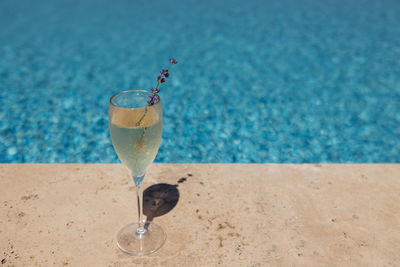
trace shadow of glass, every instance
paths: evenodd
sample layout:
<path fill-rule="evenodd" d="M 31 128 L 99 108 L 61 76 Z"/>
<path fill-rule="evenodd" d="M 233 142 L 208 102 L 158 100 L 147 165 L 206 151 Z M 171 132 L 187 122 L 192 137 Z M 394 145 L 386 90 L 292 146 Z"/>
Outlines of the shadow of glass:
<path fill-rule="evenodd" d="M 153 218 L 158 217 L 164 215 L 173 209 L 177 205 L 179 198 L 179 192 L 177 188 L 178 185 L 173 185 L 161 183 L 162 184 L 156 184 L 151 186 L 144 190 L 143 195 L 143 212 L 147 217 L 145 228 L 153 219 Z"/>

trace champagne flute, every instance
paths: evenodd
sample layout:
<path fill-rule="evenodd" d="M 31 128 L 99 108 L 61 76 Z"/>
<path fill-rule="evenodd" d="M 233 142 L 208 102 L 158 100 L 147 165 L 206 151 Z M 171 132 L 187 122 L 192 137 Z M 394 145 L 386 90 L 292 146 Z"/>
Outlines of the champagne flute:
<path fill-rule="evenodd" d="M 109 126 L 112 142 L 115 150 L 120 160 L 128 169 L 134 181 L 136 187 L 138 210 L 138 221 L 127 225 L 121 229 L 117 235 L 117 243 L 119 248 L 123 251 L 131 255 L 144 255 L 152 253 L 159 249 L 165 241 L 166 236 L 162 228 L 153 222 L 149 222 L 143 219 L 143 194 L 141 185 L 147 169 L 154 160 L 157 154 L 161 140 L 163 123 L 162 112 L 162 108 L 160 100 L 153 105 L 149 106 L 146 104 L 152 92 L 137 90 L 130 90 L 121 92 L 115 95 L 110 99 L 109 108 Z"/>

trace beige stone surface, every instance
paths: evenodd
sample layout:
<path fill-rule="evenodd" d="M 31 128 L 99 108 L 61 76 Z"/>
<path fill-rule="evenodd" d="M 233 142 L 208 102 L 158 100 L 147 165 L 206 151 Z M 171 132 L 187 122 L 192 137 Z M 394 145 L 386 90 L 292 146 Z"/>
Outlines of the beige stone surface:
<path fill-rule="evenodd" d="M 153 221 L 163 226 L 167 234 L 167 240 L 163 247 L 153 255 L 140 257 L 129 256 L 117 249 L 115 237 L 120 228 L 136 219 L 136 207 L 134 185 L 123 166 L 118 164 L 2 164 L 0 168 L 0 258 L 4 262 L 2 266 L 183 266 L 400 266 L 400 165 L 348 165 L 212 164 L 152 164 L 144 183 L 144 188 L 160 182 L 178 186 L 179 196 L 176 206 L 165 215 L 154 217 Z"/>

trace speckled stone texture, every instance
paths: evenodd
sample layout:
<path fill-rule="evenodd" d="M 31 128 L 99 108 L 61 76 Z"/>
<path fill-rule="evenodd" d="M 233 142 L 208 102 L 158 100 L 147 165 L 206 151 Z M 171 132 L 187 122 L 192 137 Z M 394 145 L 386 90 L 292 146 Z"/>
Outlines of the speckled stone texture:
<path fill-rule="evenodd" d="M 279 165 L 269 164 L 251 165 L 229 164 L 154 164 L 150 169 L 144 183 L 144 188 L 157 184 L 168 184 L 177 189 L 173 201 L 165 199 L 160 194 L 158 201 L 173 202 L 172 209 L 164 208 L 164 212 L 154 213 L 153 221 L 162 225 L 167 234 L 167 241 L 159 251 L 150 256 L 134 257 L 122 253 L 116 246 L 115 236 L 119 229 L 135 219 L 136 207 L 134 186 L 123 166 L 118 164 L 18 165 L 0 165 L 0 259 L 5 266 L 47 266 L 51 265 L 90 266 L 214 266 L 219 264 L 223 266 L 400 266 L 400 165 Z"/>

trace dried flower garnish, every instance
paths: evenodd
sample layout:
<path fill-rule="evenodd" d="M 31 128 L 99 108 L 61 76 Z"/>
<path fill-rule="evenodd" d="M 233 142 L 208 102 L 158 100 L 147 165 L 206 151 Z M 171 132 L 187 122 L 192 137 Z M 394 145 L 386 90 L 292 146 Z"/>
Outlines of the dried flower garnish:
<path fill-rule="evenodd" d="M 150 99 L 146 103 L 150 106 L 155 104 L 159 99 L 158 93 L 160 92 L 159 86 L 162 82 L 163 84 L 169 76 L 169 69 L 174 65 L 178 63 L 174 58 L 170 58 L 169 61 L 170 61 L 170 65 L 167 69 L 163 69 L 160 71 L 160 75 L 157 76 L 157 84 L 155 88 L 151 88 L 152 95 L 149 96 Z"/>

